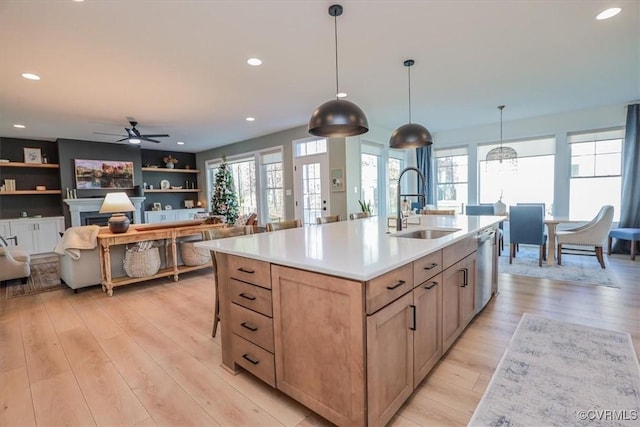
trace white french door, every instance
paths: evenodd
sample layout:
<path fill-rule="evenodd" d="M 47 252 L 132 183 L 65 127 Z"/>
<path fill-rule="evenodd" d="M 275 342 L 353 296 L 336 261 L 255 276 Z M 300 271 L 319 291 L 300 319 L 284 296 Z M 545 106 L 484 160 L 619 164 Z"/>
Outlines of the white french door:
<path fill-rule="evenodd" d="M 295 158 L 294 163 L 294 184 L 295 206 L 295 218 L 302 220 L 303 224 L 316 224 L 316 218 L 322 216 L 328 215 L 330 211 L 329 206 L 329 178 L 327 153 L 310 155 Z"/>

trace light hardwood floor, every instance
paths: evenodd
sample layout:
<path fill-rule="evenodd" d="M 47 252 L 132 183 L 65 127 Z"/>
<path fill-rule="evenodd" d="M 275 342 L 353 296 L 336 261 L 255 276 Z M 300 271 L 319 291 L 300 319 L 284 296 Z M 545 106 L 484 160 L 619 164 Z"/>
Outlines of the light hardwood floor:
<path fill-rule="evenodd" d="M 220 367 L 220 338 L 211 338 L 214 298 L 212 270 L 183 274 L 177 284 L 165 278 L 117 289 L 110 299 L 97 286 L 74 294 L 70 289 L 6 300 L 4 287 L 0 291 L 0 426 L 57 425 L 145 426 L 149 425 L 306 426 L 326 425 L 327 422 L 296 402 L 245 373 L 233 376 Z M 640 354 L 640 261 L 633 262 L 624 256 L 608 257 L 608 269 L 616 278 L 619 289 L 505 275 L 500 275 L 500 293 L 473 322 L 390 423 L 396 426 L 466 425 L 482 395 L 523 313 L 527 312 L 597 327 L 629 332 L 632 336 L 636 352 Z"/>

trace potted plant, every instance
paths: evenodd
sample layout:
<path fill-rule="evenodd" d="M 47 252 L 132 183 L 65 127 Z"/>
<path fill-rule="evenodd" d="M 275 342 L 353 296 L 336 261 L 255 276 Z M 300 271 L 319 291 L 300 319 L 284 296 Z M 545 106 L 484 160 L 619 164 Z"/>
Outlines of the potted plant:
<path fill-rule="evenodd" d="M 170 168 L 170 169 L 174 168 L 175 164 L 179 163 L 178 162 L 178 159 L 174 158 L 170 155 L 164 157 L 163 160 L 165 164 L 166 168 Z"/>
<path fill-rule="evenodd" d="M 370 201 L 366 202 L 359 200 L 358 201 L 359 205 L 360 203 L 361 211 L 365 213 L 371 214 L 371 203 Z"/>

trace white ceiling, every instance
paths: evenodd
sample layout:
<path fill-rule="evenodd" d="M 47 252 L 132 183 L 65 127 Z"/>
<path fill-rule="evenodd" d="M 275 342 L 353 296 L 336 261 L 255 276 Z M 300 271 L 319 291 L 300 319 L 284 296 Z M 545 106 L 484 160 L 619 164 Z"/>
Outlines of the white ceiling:
<path fill-rule="evenodd" d="M 111 142 L 119 138 L 92 134 L 96 132 L 123 133 L 128 115 L 136 118 L 143 133 L 170 133 L 162 144 L 143 143 L 144 148 L 195 152 L 306 124 L 314 108 L 335 96 L 333 18 L 326 12 L 331 1 L 142 1 L 0 0 L 0 136 L 55 139 L 64 138 Z M 407 73 L 402 60 L 415 58 L 412 74 L 413 121 L 425 125 L 433 132 L 499 122 L 498 104 L 506 104 L 505 121 L 636 101 L 640 98 L 640 2 L 636 0 L 513 1 L 351 1 L 342 1 L 344 13 L 338 20 L 340 71 L 340 89 L 365 111 L 371 124 L 392 130 L 408 121 Z M 623 8 L 622 13 L 608 21 L 595 21 L 595 14 L 614 4 Z M 35 72 L 43 77 L 38 83 L 21 78 L 23 72 Z M 245 60 L 255 56 L 265 61 L 261 67 L 249 67 Z M 255 116 L 256 122 L 245 122 L 245 116 Z M 25 129 L 13 128 L 14 122 L 26 125 Z"/>

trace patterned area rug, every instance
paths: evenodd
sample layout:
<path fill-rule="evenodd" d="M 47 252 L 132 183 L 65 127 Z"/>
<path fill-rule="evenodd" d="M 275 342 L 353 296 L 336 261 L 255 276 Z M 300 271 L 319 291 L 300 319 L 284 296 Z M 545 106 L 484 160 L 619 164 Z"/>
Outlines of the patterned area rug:
<path fill-rule="evenodd" d="M 544 260 L 542 267 L 538 267 L 538 256 L 539 250 L 537 246 L 532 246 L 520 245 L 520 249 L 514 259 L 512 264 L 509 264 L 509 255 L 507 243 L 504 250 L 499 258 L 499 272 L 509 274 L 535 277 L 573 282 L 588 285 L 597 285 L 618 288 L 609 270 L 601 268 L 595 256 L 590 256 L 563 254 L 562 261 L 563 265 L 559 266 L 556 260 L 551 267 Z"/>
<path fill-rule="evenodd" d="M 640 368 L 629 334 L 593 328 L 544 318 L 525 313 L 522 318 L 495 372 L 487 389 L 471 419 L 469 426 L 632 426 L 637 426 L 640 419 Z"/>
<path fill-rule="evenodd" d="M 28 280 L 27 284 L 22 284 L 18 281 L 13 281 L 6 285 L 6 295 L 7 299 L 23 296 L 36 294 L 60 289 L 66 287 L 61 282 L 58 269 L 58 255 L 53 256 L 48 256 L 31 260 L 31 275 Z"/>

